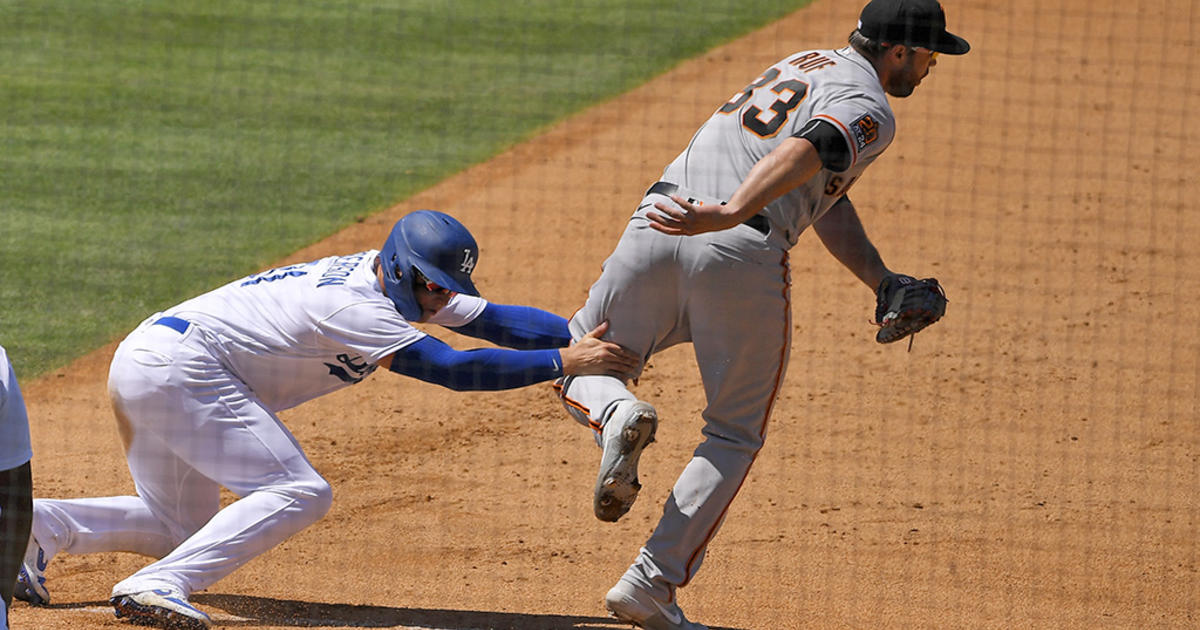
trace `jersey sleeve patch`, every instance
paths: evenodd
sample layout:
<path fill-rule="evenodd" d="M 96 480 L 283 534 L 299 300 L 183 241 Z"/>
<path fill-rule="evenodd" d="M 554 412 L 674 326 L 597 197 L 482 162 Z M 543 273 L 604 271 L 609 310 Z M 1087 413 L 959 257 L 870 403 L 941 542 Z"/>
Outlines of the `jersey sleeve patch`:
<path fill-rule="evenodd" d="M 865 114 L 853 122 L 850 126 L 851 133 L 855 143 L 857 151 L 861 153 L 864 149 L 878 140 L 879 136 L 879 124 L 877 120 L 869 114 Z"/>

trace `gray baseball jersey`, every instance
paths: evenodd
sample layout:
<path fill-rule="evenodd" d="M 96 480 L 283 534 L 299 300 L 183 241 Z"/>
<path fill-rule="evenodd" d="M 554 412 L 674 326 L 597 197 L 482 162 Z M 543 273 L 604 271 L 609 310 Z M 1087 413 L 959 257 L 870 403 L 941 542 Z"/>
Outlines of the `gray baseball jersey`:
<path fill-rule="evenodd" d="M 677 343 L 692 342 L 706 394 L 704 439 L 677 481 L 655 531 L 623 578 L 652 592 L 662 601 L 672 601 L 674 590 L 692 578 L 765 439 L 767 421 L 785 374 L 791 339 L 790 271 L 787 254 L 801 232 L 824 214 L 894 139 L 894 118 L 873 65 L 852 49 L 802 51 L 778 62 L 715 111 L 642 200 L 583 306 L 569 322 L 576 340 L 602 321 L 610 322 L 609 338 L 646 357 Z M 756 163 L 786 139 L 812 126 L 823 129 L 822 120 L 837 128 L 822 137 L 843 138 L 838 171 L 827 168 L 762 211 L 764 216 L 726 230 L 684 237 L 668 236 L 651 228 L 644 214 L 673 192 L 708 204 L 730 199 Z M 600 430 L 619 401 L 636 399 L 620 379 L 600 376 L 564 378 L 559 392 L 569 413 L 580 422 Z"/>
<path fill-rule="evenodd" d="M 823 168 L 816 177 L 770 204 L 763 212 L 792 246 L 801 232 L 850 189 L 859 176 L 890 144 L 895 134 L 894 116 L 872 65 L 850 47 L 837 50 L 816 50 L 797 53 L 771 66 L 758 78 L 720 107 L 696 133 L 686 149 L 664 170 L 662 180 L 713 198 L 726 200 L 731 197 L 754 165 L 786 138 L 795 135 L 811 121 L 827 121 L 843 134 L 850 151 L 850 166 L 839 173 Z"/>

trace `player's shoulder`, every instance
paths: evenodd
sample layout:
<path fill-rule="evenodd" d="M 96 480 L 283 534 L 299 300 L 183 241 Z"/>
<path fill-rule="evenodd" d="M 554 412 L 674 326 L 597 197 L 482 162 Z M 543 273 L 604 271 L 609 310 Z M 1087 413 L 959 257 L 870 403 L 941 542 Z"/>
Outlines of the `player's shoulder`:
<path fill-rule="evenodd" d="M 317 288 L 341 286 L 352 286 L 368 281 L 373 274 L 375 261 L 378 254 L 377 250 L 367 250 L 350 254 L 331 256 L 314 261 L 316 271 L 313 278 Z"/>
<path fill-rule="evenodd" d="M 831 68 L 837 65 L 840 60 L 834 49 L 807 49 L 794 52 L 777 62 L 777 66 L 785 66 L 797 72 L 808 74 L 827 68 Z"/>
<path fill-rule="evenodd" d="M 357 282 L 338 287 L 333 291 L 322 295 L 318 303 L 311 305 L 318 330 L 340 334 L 350 330 L 360 333 L 377 333 L 383 335 L 395 335 L 400 331 L 413 327 L 397 310 L 394 303 L 379 289 L 364 282 Z"/>
<path fill-rule="evenodd" d="M 815 84 L 839 87 L 855 94 L 883 95 L 882 87 L 876 71 L 871 63 L 850 47 L 839 49 L 816 50 L 799 53 L 790 58 L 789 65 L 801 73 L 805 80 Z"/>
<path fill-rule="evenodd" d="M 865 87 L 870 87 L 871 83 L 878 83 L 877 74 L 870 62 L 848 46 L 840 49 L 813 49 L 797 51 L 777 62 L 775 66 L 814 81 L 828 81 L 833 80 L 850 83 L 861 83 Z"/>
<path fill-rule="evenodd" d="M 356 313 L 371 312 L 391 304 L 383 294 L 374 271 L 374 263 L 377 252 L 370 250 L 356 253 L 325 257 L 311 262 L 300 285 L 289 288 L 280 285 L 280 291 L 273 294 L 272 302 L 294 313 L 304 313 L 306 318 L 315 321 L 323 321 L 345 311 L 345 315 L 338 316 L 354 318 Z"/>
<path fill-rule="evenodd" d="M 886 94 L 871 63 L 850 46 L 839 49 L 823 49 L 803 51 L 793 54 L 782 62 L 799 73 L 799 78 L 808 85 L 807 111 L 811 118 L 831 122 L 852 143 L 855 154 L 859 157 L 883 151 L 894 139 L 896 121 Z"/>
<path fill-rule="evenodd" d="M 848 46 L 841 49 L 816 49 L 796 52 L 777 63 L 775 67 L 787 72 L 807 85 L 808 98 L 827 103 L 843 100 L 855 100 L 871 103 L 878 114 L 890 117 L 890 106 L 876 72 L 870 62 Z"/>
<path fill-rule="evenodd" d="M 325 258 L 319 261 L 309 281 L 312 295 L 319 300 L 324 299 L 333 305 L 359 299 L 386 299 L 379 284 L 375 264 L 378 252 L 373 249 L 361 252 Z"/>

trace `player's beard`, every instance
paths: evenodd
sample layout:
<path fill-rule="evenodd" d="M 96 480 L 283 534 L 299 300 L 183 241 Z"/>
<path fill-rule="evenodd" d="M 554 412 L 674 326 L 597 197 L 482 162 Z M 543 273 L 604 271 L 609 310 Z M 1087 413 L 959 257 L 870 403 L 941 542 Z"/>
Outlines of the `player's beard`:
<path fill-rule="evenodd" d="M 888 94 L 899 98 L 903 98 L 911 95 L 922 79 L 928 74 L 929 69 L 928 64 L 923 73 L 918 75 L 914 64 L 915 57 L 909 56 L 899 71 L 894 74 L 892 84 L 888 90 Z"/>

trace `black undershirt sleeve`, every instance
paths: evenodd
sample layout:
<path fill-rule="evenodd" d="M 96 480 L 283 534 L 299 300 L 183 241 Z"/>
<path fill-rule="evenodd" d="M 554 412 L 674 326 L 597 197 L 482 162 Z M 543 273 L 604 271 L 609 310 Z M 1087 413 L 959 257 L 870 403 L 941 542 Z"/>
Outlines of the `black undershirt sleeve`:
<path fill-rule="evenodd" d="M 834 172 L 841 172 L 849 168 L 851 160 L 850 148 L 845 138 L 835 126 L 830 122 L 818 119 L 812 119 L 794 136 L 809 140 L 816 148 L 825 168 Z"/>

